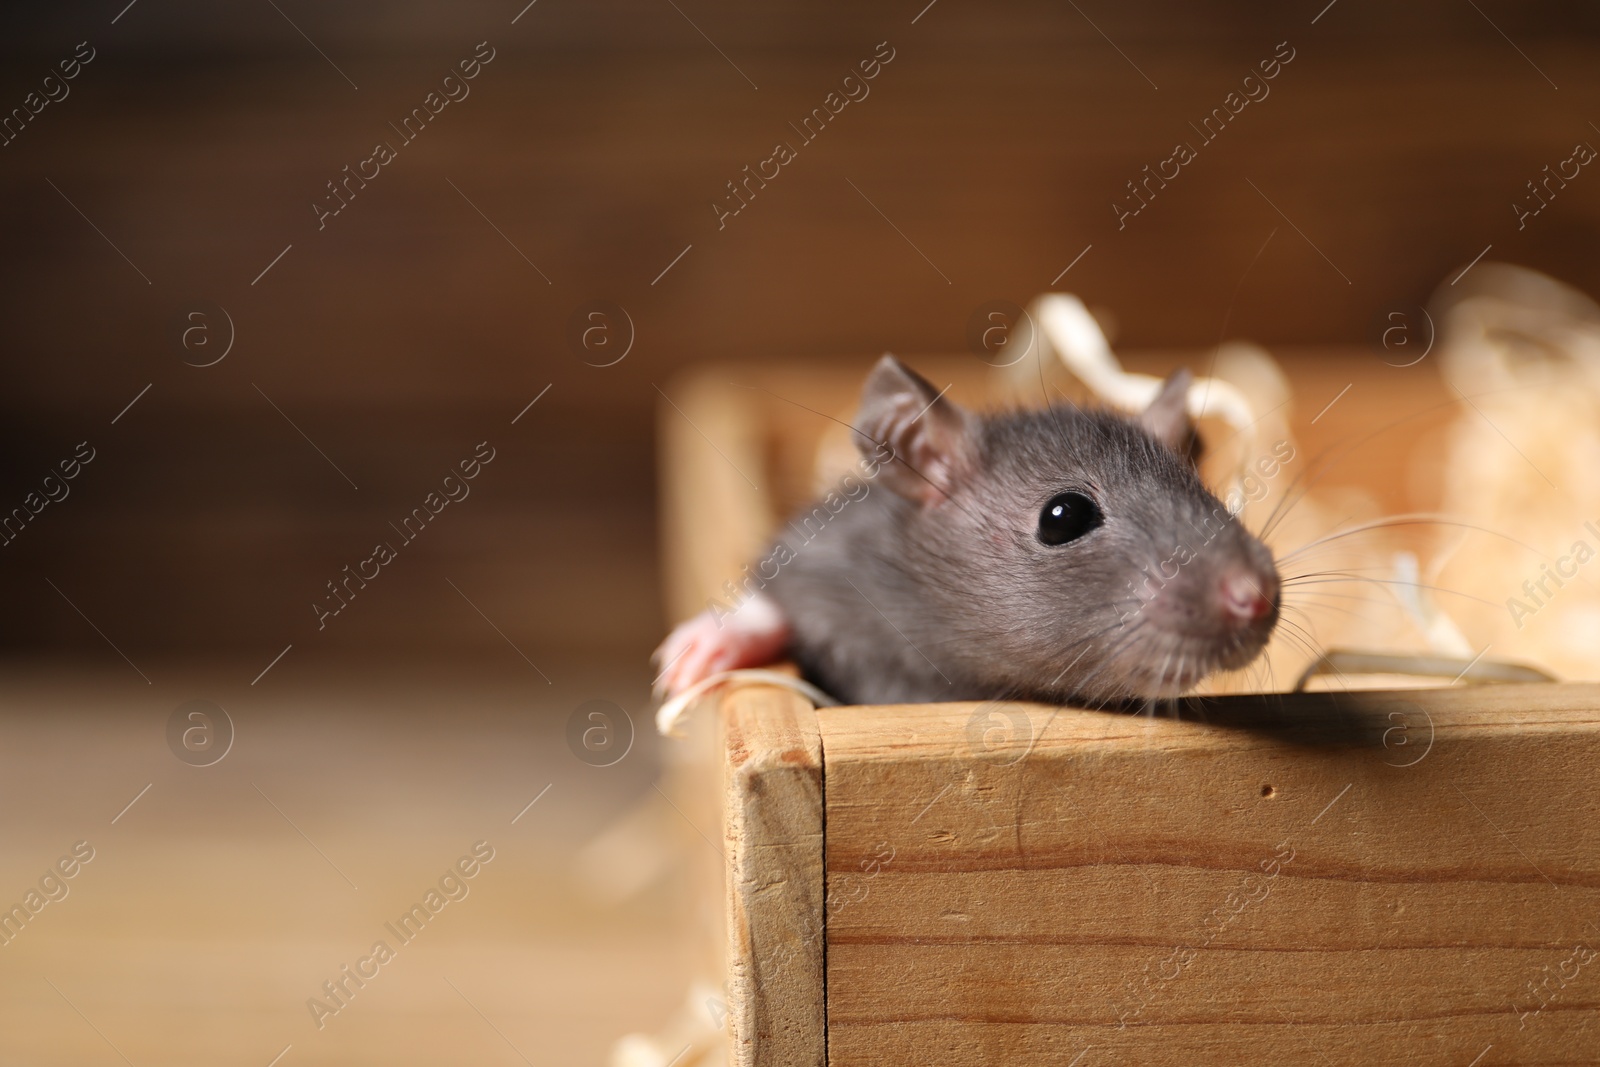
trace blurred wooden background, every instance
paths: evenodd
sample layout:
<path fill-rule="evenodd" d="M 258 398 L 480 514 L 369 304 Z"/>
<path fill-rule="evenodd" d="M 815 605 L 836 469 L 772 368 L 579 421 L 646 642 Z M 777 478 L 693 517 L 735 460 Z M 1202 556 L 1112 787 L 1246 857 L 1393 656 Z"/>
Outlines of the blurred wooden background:
<path fill-rule="evenodd" d="M 972 311 L 993 298 L 1023 302 L 1077 262 L 1059 283 L 1114 314 L 1123 347 L 1213 345 L 1224 333 L 1270 343 L 1366 342 L 1383 308 L 1420 301 L 1485 249 L 1599 291 L 1600 179 L 1584 173 L 1520 233 L 1510 204 L 1581 139 L 1600 143 L 1600 10 L 1579 3 L 1421 2 L 971 4 L 948 0 L 825 6 L 678 0 L 346 4 L 100 1 L 76 5 L 12 5 L 0 19 L 0 109 L 16 107 L 84 39 L 97 56 L 0 156 L 0 509 L 12 508 L 85 438 L 98 457 L 0 556 L 1 639 L 10 650 L 110 652 L 84 616 L 131 655 L 224 648 L 266 661 L 290 641 L 310 664 L 349 650 L 505 648 L 495 626 L 536 661 L 584 650 L 639 657 L 659 634 L 651 423 L 676 369 L 706 359 L 862 359 L 883 350 L 960 352 Z M 318 633 L 310 604 L 485 438 L 498 458 L 348 610 Z M 1109 204 L 1146 163 L 1154 165 L 1284 40 L 1296 57 L 1230 127 L 1120 233 Z M 863 101 L 852 104 L 722 231 L 710 206 L 883 40 L 896 51 Z M 484 40 L 496 57 L 453 103 L 320 233 L 310 204 Z M 596 298 L 624 306 L 638 334 L 624 361 L 587 367 L 566 340 L 573 312 Z M 207 369 L 184 365 L 176 324 L 201 299 L 226 308 L 237 337 L 228 358 Z"/>

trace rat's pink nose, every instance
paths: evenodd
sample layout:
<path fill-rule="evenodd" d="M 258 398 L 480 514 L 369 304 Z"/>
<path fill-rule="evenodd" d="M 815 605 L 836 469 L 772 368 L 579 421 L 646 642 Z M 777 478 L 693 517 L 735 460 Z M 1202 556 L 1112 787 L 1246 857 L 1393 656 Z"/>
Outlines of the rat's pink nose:
<path fill-rule="evenodd" d="M 1227 616 L 1241 624 L 1248 624 L 1271 613 L 1274 608 L 1274 601 L 1263 591 L 1262 584 L 1255 576 L 1243 571 L 1232 571 L 1222 578 L 1219 587 L 1219 597 L 1222 610 Z"/>

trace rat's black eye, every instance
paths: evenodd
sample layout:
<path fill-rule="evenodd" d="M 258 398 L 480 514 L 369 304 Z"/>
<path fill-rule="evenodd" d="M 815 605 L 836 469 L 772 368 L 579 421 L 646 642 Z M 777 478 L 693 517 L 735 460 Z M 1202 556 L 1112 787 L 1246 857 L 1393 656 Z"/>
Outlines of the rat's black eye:
<path fill-rule="evenodd" d="M 1104 516 L 1097 504 L 1083 493 L 1069 491 L 1057 495 L 1046 504 L 1040 516 L 1037 534 L 1039 540 L 1046 545 L 1059 546 L 1077 539 L 1102 524 Z"/>

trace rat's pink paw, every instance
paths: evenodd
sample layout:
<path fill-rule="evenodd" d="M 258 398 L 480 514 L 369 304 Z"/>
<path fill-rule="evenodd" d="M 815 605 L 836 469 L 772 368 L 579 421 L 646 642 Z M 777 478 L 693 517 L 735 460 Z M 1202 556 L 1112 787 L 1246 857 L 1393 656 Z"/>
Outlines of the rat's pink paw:
<path fill-rule="evenodd" d="M 717 616 L 708 610 L 678 625 L 655 652 L 651 660 L 663 669 L 655 684 L 657 691 L 670 698 L 719 672 L 766 665 L 778 658 L 789 640 L 789 625 L 771 599 L 758 595 L 746 601 L 734 612 Z"/>

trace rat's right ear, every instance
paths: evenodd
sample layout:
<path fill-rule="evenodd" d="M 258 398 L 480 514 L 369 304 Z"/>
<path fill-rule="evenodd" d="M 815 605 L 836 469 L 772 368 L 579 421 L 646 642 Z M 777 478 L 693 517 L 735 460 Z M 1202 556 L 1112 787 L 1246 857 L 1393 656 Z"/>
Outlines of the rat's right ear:
<path fill-rule="evenodd" d="M 857 444 L 864 457 L 883 465 L 879 476 L 897 494 L 920 503 L 933 504 L 943 500 L 975 460 L 975 418 L 891 355 L 881 357 L 866 381 L 855 427 L 870 440 L 858 436 Z"/>
<path fill-rule="evenodd" d="M 1200 442 L 1195 425 L 1189 414 L 1187 403 L 1188 394 L 1193 382 L 1193 374 L 1186 368 L 1180 368 L 1172 373 L 1163 383 L 1157 395 L 1148 407 L 1136 417 L 1136 421 L 1171 450 L 1197 463 L 1200 455 Z"/>

